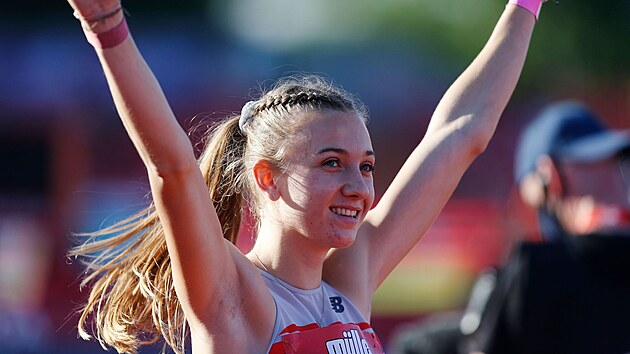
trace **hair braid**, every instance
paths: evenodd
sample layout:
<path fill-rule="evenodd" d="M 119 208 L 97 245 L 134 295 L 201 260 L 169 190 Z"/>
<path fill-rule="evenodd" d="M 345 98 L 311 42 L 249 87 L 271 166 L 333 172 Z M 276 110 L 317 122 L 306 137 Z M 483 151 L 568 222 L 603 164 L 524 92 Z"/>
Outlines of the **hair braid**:
<path fill-rule="evenodd" d="M 340 97 L 332 96 L 320 91 L 314 90 L 307 91 L 292 92 L 288 91 L 282 94 L 270 94 L 262 97 L 259 104 L 254 109 L 255 114 L 260 113 L 266 110 L 275 109 L 282 109 L 287 110 L 295 106 L 307 105 L 313 108 L 320 109 L 324 108 L 346 110 L 354 110 L 354 106 L 353 103 Z"/>

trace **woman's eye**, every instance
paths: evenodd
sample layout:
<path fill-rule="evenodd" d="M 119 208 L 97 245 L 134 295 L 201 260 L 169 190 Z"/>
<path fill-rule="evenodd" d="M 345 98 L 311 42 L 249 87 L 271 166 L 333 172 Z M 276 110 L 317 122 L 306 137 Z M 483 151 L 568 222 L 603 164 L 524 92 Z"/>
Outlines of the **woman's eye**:
<path fill-rule="evenodd" d="M 340 165 L 339 161 L 335 159 L 329 159 L 324 162 L 323 165 L 330 167 L 339 167 Z"/>
<path fill-rule="evenodd" d="M 366 163 L 361 166 L 361 168 L 363 171 L 371 173 L 374 172 L 374 165 L 370 164 L 371 163 Z"/>

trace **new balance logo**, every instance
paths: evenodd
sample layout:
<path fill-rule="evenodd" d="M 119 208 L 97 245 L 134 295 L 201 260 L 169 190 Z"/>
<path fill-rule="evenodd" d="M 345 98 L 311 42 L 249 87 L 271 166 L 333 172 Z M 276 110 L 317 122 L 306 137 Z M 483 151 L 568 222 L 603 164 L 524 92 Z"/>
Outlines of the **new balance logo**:
<path fill-rule="evenodd" d="M 342 304 L 342 298 L 340 297 L 329 297 L 332 309 L 337 313 L 341 313 L 344 312 L 345 308 Z"/>
<path fill-rule="evenodd" d="M 343 338 L 338 339 L 330 340 L 326 342 L 327 353 L 330 354 L 372 354 L 372 353 L 366 340 L 362 338 L 357 330 L 349 330 L 351 331 L 342 332 Z"/>

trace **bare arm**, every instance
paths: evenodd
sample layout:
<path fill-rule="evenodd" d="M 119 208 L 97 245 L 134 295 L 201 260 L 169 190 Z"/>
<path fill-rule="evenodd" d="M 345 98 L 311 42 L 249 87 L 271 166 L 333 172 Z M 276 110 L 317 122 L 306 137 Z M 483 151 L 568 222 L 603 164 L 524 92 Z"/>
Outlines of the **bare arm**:
<path fill-rule="evenodd" d="M 476 157 L 483 152 L 514 89 L 523 66 L 535 21 L 534 16 L 525 10 L 508 4 L 486 45 L 470 65 L 450 87 L 436 108 L 425 136 L 409 157 L 376 207 L 368 215 L 359 232 L 355 245 L 348 249 L 333 252 L 327 261 L 326 275 L 340 274 L 333 269 L 340 267 L 356 269 L 355 274 L 365 274 L 358 282 L 348 286 L 348 292 L 357 292 L 369 289 L 372 293 L 425 233 L 447 202 L 467 168 Z M 363 299 L 368 309 L 371 299 Z M 337 284 L 342 282 L 331 280 Z"/>
<path fill-rule="evenodd" d="M 224 240 L 220 224 L 204 180 L 197 164 L 190 141 L 178 123 L 157 81 L 137 49 L 132 38 L 128 38 L 113 48 L 96 50 L 104 71 L 118 112 L 130 138 L 140 155 L 147 169 L 153 197 L 160 221 L 164 229 L 177 294 L 193 333 L 206 337 L 208 326 L 223 322 L 214 316 L 229 307 L 224 303 L 232 298 L 227 292 L 238 293 L 240 286 L 238 269 L 251 264 Z M 78 0 L 69 0 L 74 8 L 93 12 L 83 17 L 99 17 L 99 12 L 112 8 L 112 1 L 100 1 L 107 4 L 101 8 L 91 9 L 96 1 Z M 122 21 L 123 14 L 120 12 L 114 16 L 98 22 L 93 28 L 94 32 L 106 31 Z"/>

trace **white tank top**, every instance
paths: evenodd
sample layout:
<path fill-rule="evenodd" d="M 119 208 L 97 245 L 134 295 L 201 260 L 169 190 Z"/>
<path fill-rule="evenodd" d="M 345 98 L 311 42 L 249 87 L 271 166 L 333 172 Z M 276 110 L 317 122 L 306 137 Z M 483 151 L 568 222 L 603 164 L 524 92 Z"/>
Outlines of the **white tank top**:
<path fill-rule="evenodd" d="M 283 281 L 264 271 L 260 271 L 271 293 L 276 305 L 276 318 L 272 337 L 267 353 L 272 354 L 310 353 L 353 354 L 374 354 L 383 353 L 381 345 L 369 323 L 355 306 L 344 296 L 323 280 L 318 288 L 306 290 L 297 288 Z"/>

